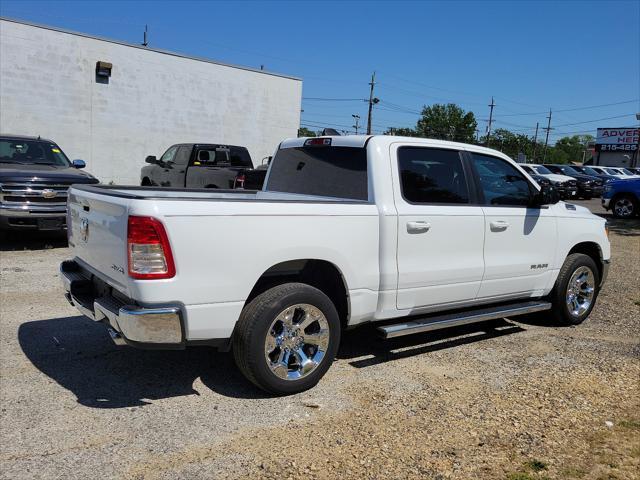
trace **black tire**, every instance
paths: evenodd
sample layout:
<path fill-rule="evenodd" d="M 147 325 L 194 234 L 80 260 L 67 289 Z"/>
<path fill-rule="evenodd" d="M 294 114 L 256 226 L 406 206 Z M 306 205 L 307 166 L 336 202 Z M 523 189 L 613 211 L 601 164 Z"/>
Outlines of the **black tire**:
<path fill-rule="evenodd" d="M 567 326 L 580 324 L 589 316 L 595 304 L 599 290 L 600 277 L 596 262 L 589 256 L 584 254 L 577 253 L 568 255 L 560 271 L 554 287 L 549 296 L 552 304 L 552 313 L 555 320 L 558 324 Z M 580 269 L 588 268 L 593 276 L 593 296 L 587 309 L 577 314 L 570 310 L 567 300 L 569 292 L 569 283 L 573 275 Z"/>
<path fill-rule="evenodd" d="M 584 198 L 582 199 L 587 200 L 591 200 L 593 198 L 592 195 L 586 195 L 582 197 Z"/>
<path fill-rule="evenodd" d="M 611 201 L 611 208 L 614 218 L 631 218 L 639 214 L 640 209 L 638 205 L 638 200 L 631 195 L 627 194 L 622 194 L 614 197 Z"/>
<path fill-rule="evenodd" d="M 276 395 L 286 395 L 301 392 L 316 385 L 332 364 L 339 346 L 341 329 L 339 317 L 334 304 L 322 291 L 303 283 L 287 283 L 272 288 L 259 295 L 244 307 L 233 334 L 232 347 L 236 364 L 244 376 L 260 389 Z M 265 356 L 265 343 L 272 324 L 280 314 L 288 308 L 302 304 L 311 305 L 325 316 L 329 331 L 329 339 L 325 354 L 313 370 L 301 378 L 290 380 L 278 377 L 271 369 Z"/>

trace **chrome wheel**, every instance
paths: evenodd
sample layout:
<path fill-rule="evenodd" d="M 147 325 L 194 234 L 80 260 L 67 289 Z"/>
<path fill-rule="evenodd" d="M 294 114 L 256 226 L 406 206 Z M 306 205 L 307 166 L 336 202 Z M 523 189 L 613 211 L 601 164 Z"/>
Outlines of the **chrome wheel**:
<path fill-rule="evenodd" d="M 628 217 L 633 214 L 634 206 L 633 202 L 628 198 L 621 198 L 616 200 L 614 206 L 614 211 L 617 216 L 622 217 Z"/>
<path fill-rule="evenodd" d="M 574 317 L 579 317 L 589 310 L 593 302 L 595 291 L 595 277 L 592 270 L 589 267 L 581 266 L 572 275 L 567 285 L 566 302 L 569 311 Z"/>
<path fill-rule="evenodd" d="M 274 320 L 270 326 L 265 341 L 265 359 L 271 371 L 278 377 L 285 380 L 295 380 L 305 377 L 315 370 L 321 363 L 329 346 L 330 334 L 329 325 L 326 317 L 318 308 L 308 304 L 296 304 L 282 311 Z"/>

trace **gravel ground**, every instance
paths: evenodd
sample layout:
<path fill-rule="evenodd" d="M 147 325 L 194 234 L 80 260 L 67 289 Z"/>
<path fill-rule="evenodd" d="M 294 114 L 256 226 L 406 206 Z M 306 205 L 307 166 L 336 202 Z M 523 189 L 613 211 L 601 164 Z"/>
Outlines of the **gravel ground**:
<path fill-rule="evenodd" d="M 104 328 L 83 318 L 63 298 L 56 265 L 68 255 L 62 238 L 32 236 L 5 243 L 1 254 L 0 315 L 0 478 L 269 478 L 328 478 L 540 479 L 545 478 L 640 479 L 640 221 L 611 222 L 613 261 L 609 279 L 588 322 L 576 328 L 552 328 L 543 317 L 495 322 L 385 342 L 377 339 L 370 327 L 347 333 L 336 363 L 315 389 L 292 397 L 268 398 L 248 384 L 235 369 L 231 356 L 200 348 L 174 352 L 153 352 L 113 346 Z M 598 200 L 586 203 L 597 212 Z"/>

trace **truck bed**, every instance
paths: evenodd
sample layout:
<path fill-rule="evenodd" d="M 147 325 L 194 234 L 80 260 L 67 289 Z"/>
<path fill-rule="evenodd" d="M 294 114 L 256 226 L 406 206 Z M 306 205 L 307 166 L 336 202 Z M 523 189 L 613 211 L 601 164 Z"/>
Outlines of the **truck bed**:
<path fill-rule="evenodd" d="M 122 198 L 145 200 L 198 200 L 239 201 L 291 202 L 314 203 L 346 203 L 365 204 L 369 202 L 363 201 L 337 198 L 255 190 L 231 189 L 196 189 L 165 187 L 150 187 L 107 185 L 75 185 L 74 189 L 78 190 Z"/>
<path fill-rule="evenodd" d="M 94 275 L 124 296 L 139 304 L 151 306 L 168 302 L 183 303 L 189 340 L 228 337 L 256 281 L 268 270 L 293 260 L 322 260 L 338 266 L 350 290 L 352 316 L 357 319 L 360 311 L 375 312 L 379 282 L 379 213 L 376 205 L 369 202 L 260 191 L 179 189 L 146 187 L 102 186 L 72 186 L 69 197 L 69 241 L 72 257 L 89 275 Z M 153 216 L 165 226 L 177 271 L 173 278 L 158 280 L 134 280 L 128 274 L 127 231 L 129 216 Z"/>

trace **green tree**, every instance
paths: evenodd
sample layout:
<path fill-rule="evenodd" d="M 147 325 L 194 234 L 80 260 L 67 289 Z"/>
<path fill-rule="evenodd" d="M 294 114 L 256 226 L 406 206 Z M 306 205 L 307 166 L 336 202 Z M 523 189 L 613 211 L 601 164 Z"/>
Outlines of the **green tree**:
<path fill-rule="evenodd" d="M 298 130 L 298 137 L 316 137 L 316 134 L 312 131 L 307 128 L 303 127 L 300 127 Z"/>
<path fill-rule="evenodd" d="M 418 136 L 416 131 L 414 129 L 403 127 L 399 128 L 389 127 L 384 133 L 384 135 L 392 135 L 399 136 L 414 137 Z"/>
<path fill-rule="evenodd" d="M 515 160 L 517 160 L 519 153 L 525 154 L 529 162 L 533 161 L 534 145 L 533 139 L 523 134 L 517 134 L 505 129 L 496 129 L 491 135 L 488 147 L 496 149 L 501 151 Z M 543 151 L 543 145 L 538 142 L 538 145 L 535 149 L 538 159 Z M 483 144 L 486 144 L 486 137 L 482 137 Z"/>
<path fill-rule="evenodd" d="M 422 117 L 418 121 L 415 128 L 417 136 L 469 143 L 474 143 L 477 122 L 472 112 L 466 112 L 461 108 L 455 104 L 436 104 L 429 106 L 424 106 L 422 110 Z"/>
<path fill-rule="evenodd" d="M 547 154 L 547 161 L 550 163 L 555 163 L 562 164 L 572 162 L 581 162 L 590 158 L 590 154 L 587 150 L 587 143 L 595 138 L 590 135 L 575 135 L 568 137 L 564 137 L 556 141 L 555 145 L 553 147 Z"/>

